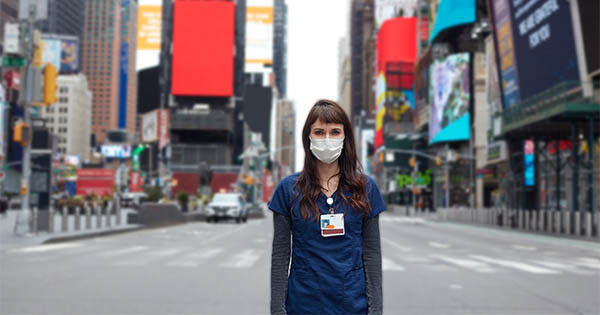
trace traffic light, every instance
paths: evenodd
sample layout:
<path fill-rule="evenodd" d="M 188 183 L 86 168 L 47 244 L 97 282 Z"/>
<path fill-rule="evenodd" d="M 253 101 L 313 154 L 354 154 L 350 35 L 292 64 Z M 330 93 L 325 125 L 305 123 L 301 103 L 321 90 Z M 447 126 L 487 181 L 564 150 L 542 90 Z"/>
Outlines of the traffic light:
<path fill-rule="evenodd" d="M 19 143 L 23 146 L 27 146 L 30 140 L 30 129 L 29 125 L 22 121 L 18 121 L 14 126 L 13 141 Z"/>
<path fill-rule="evenodd" d="M 438 154 L 435 159 L 435 162 L 436 166 L 440 166 L 441 164 L 441 158 Z"/>
<path fill-rule="evenodd" d="M 43 103 L 49 105 L 53 104 L 57 102 L 56 92 L 57 86 L 57 81 L 58 71 L 57 67 L 49 63 L 48 62 L 44 70 L 44 90 Z"/>
<path fill-rule="evenodd" d="M 416 163 L 415 158 L 416 157 L 412 157 L 409 159 L 409 163 L 410 167 L 414 167 Z"/>

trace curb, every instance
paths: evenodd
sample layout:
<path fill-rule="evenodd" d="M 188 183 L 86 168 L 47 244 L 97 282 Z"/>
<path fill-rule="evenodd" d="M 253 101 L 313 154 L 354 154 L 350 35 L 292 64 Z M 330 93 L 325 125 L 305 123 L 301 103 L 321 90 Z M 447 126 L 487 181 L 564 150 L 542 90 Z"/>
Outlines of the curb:
<path fill-rule="evenodd" d="M 87 239 L 102 236 L 114 235 L 119 234 L 133 232 L 141 230 L 147 228 L 144 226 L 134 226 L 120 229 L 99 231 L 82 234 L 61 236 L 53 237 L 46 240 L 40 244 L 46 244 L 64 242 L 76 240 Z"/>

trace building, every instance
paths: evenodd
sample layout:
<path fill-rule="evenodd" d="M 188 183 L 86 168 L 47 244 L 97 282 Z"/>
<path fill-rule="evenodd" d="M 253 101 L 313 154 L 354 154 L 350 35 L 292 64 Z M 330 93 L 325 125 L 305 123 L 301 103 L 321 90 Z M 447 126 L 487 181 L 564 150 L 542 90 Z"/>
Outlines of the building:
<path fill-rule="evenodd" d="M 375 5 L 374 0 L 352 0 L 350 7 L 350 39 L 351 61 L 351 89 L 352 93 L 351 100 L 351 120 L 365 109 L 367 117 L 374 116 L 375 95 L 372 87 L 375 76 L 374 72 L 375 56 L 375 30 L 374 15 Z"/>
<path fill-rule="evenodd" d="M 295 120 L 296 117 L 294 105 L 292 101 L 285 99 L 277 101 L 277 107 L 276 128 L 275 133 L 276 137 L 275 154 L 274 159 L 278 167 L 279 176 L 275 176 L 278 180 L 292 174 L 294 172 L 295 164 Z"/>
<path fill-rule="evenodd" d="M 351 87 L 351 59 L 349 42 L 347 37 L 340 38 L 339 48 L 338 62 L 339 60 L 338 73 L 338 101 L 339 105 L 343 108 L 345 112 L 349 115 L 351 114 L 351 94 L 352 96 Z"/>
<path fill-rule="evenodd" d="M 92 94 L 88 87 L 88 82 L 84 74 L 73 74 L 71 75 L 59 75 L 57 81 L 58 92 L 57 93 L 58 103 L 45 107 L 40 108 L 40 116 L 46 120 L 46 125 L 50 131 L 55 136 L 56 142 L 56 152 L 63 155 L 79 155 L 83 161 L 89 158 L 91 149 L 90 145 L 90 141 L 92 113 Z"/>
<path fill-rule="evenodd" d="M 137 0 L 126 0 L 121 2 L 121 57 L 121 61 L 119 73 L 120 80 L 119 95 L 119 109 L 118 128 L 125 129 L 132 135 L 139 134 L 136 129 L 137 115 L 137 84 L 138 77 L 136 73 L 137 27 Z"/>
<path fill-rule="evenodd" d="M 281 98 L 285 98 L 287 94 L 287 5 L 284 0 L 274 0 L 273 41 L 273 71 L 275 74 L 275 85 Z"/>
<path fill-rule="evenodd" d="M 0 0 L 0 21 L 2 21 L 0 24 L 0 36 L 4 37 L 4 23 L 13 23 L 18 20 L 19 0 Z M 0 43 L 0 55 L 3 51 L 3 39 Z"/>
<path fill-rule="evenodd" d="M 85 6 L 81 69 L 88 79 L 89 87 L 93 94 L 92 117 L 92 131 L 97 143 L 103 143 L 108 130 L 118 128 L 120 85 L 119 79 L 120 75 L 121 37 L 121 1 L 113 0 L 85 0 Z"/>
<path fill-rule="evenodd" d="M 48 4 L 47 19 L 36 22 L 36 27 L 43 33 L 76 36 L 81 44 L 82 40 L 82 37 L 84 17 L 84 12 L 85 2 L 80 0 L 48 0 Z"/>

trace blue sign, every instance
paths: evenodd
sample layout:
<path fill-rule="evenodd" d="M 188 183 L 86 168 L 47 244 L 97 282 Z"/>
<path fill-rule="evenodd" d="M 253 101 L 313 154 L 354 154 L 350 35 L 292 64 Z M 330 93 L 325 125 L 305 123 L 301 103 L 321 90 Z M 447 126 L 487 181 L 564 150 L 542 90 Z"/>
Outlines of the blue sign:
<path fill-rule="evenodd" d="M 123 129 L 127 127 L 127 86 L 128 76 L 127 72 L 128 68 L 128 42 L 123 42 L 121 46 L 121 56 L 120 79 L 120 87 L 119 108 L 119 112 L 118 127 Z"/>

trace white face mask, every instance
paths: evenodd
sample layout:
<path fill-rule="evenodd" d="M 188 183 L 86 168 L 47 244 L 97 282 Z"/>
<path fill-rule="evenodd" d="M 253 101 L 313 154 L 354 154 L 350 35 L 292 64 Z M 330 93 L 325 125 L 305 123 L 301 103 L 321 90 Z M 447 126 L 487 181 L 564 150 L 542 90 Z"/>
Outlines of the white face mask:
<path fill-rule="evenodd" d="M 341 154 L 343 146 L 344 138 L 340 139 L 328 139 L 330 138 L 322 139 L 310 139 L 311 143 L 310 144 L 310 149 L 313 155 L 318 159 L 326 164 L 330 164 L 337 160 Z"/>

